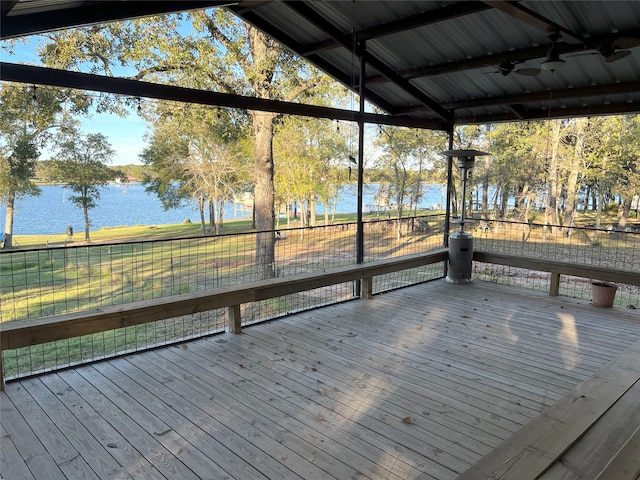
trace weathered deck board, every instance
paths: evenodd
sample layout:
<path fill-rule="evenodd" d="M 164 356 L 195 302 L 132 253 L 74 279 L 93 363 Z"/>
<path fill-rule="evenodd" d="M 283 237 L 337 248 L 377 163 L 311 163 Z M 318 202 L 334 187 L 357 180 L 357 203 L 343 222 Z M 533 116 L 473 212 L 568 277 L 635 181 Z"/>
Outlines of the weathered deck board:
<path fill-rule="evenodd" d="M 622 478 L 628 478 L 636 480 L 640 479 L 640 426 L 622 448 L 614 457 L 610 462 L 600 473 L 596 480 L 604 480 Z"/>
<path fill-rule="evenodd" d="M 594 478 L 600 469 L 583 476 L 590 469 L 605 466 L 612 454 L 604 458 L 585 440 L 585 436 L 599 442 L 624 434 L 619 422 L 626 419 L 631 427 L 638 393 L 633 388 L 640 380 L 640 342 L 637 342 L 601 369 L 596 374 L 567 393 L 561 400 L 545 411 L 459 477 L 459 480 L 473 480 L 480 478 L 495 480 L 536 480 L 547 478 L 543 475 L 560 462 L 563 467 L 572 466 L 564 462 L 563 458 L 579 457 L 592 451 L 585 466 L 576 463 L 574 472 L 578 478 Z M 629 437 L 627 433 L 622 441 Z"/>
<path fill-rule="evenodd" d="M 0 470 L 4 478 L 19 480 L 33 480 L 34 478 L 21 455 L 18 451 L 10 435 L 5 430 L 3 426 L 0 430 Z"/>
<path fill-rule="evenodd" d="M 423 479 L 452 480 L 640 339 L 640 315 L 623 309 L 599 309 L 581 301 L 479 282 L 461 287 L 438 281 L 361 300 L 315 310 L 245 329 L 241 335 L 225 334 L 11 383 L 0 394 L 3 450 L 0 471 L 5 478 L 82 478 L 155 479 L 261 479 Z M 596 434 L 583 438 L 585 448 L 566 457 L 567 464 L 599 448 Z M 631 436 L 638 414 L 632 403 L 619 403 L 617 411 L 629 413 L 625 429 Z M 612 447 L 611 455 L 635 450 L 636 442 Z M 621 420 L 613 411 L 603 416 L 614 430 Z"/>
<path fill-rule="evenodd" d="M 624 461 L 629 474 L 628 478 L 636 478 L 630 476 L 634 470 L 636 476 L 640 475 L 640 451 L 638 451 L 638 434 L 640 423 L 640 382 L 636 382 L 602 417 L 590 430 L 586 432 L 567 453 L 546 472 L 539 478 L 543 480 L 577 480 L 581 478 L 589 478 L 596 479 L 601 472 L 606 468 L 610 461 L 626 448 L 632 452 Z M 610 474 L 601 476 L 602 480 L 621 478 L 622 468 L 617 475 L 613 475 L 614 468 L 613 463 L 610 467 Z M 632 459 L 636 463 L 633 465 L 628 461 Z M 636 435 L 635 444 L 632 438 Z"/>

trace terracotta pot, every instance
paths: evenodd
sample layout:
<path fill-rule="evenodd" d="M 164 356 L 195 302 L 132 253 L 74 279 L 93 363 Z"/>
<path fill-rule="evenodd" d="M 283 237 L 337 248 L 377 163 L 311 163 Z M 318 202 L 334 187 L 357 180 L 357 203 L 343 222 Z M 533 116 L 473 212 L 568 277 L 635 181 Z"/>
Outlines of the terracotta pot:
<path fill-rule="evenodd" d="M 592 282 L 592 303 L 594 306 L 607 307 L 612 307 L 614 302 L 615 296 L 618 286 L 613 284 L 602 282 Z"/>

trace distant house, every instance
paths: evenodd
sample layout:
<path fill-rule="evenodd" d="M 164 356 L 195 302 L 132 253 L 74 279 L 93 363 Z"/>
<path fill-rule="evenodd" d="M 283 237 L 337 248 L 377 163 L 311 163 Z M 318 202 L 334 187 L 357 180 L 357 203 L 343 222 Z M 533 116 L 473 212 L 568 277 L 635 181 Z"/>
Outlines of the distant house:
<path fill-rule="evenodd" d="M 115 183 L 118 184 L 128 184 L 137 183 L 138 181 L 137 177 L 135 177 L 130 175 L 126 175 L 123 177 L 119 177 L 115 179 Z"/>

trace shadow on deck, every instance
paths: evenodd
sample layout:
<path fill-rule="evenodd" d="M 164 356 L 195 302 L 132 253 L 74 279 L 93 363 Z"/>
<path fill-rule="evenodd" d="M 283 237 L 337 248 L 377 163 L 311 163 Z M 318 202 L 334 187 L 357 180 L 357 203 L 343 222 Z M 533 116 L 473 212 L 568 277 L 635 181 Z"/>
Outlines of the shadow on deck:
<path fill-rule="evenodd" d="M 10 383 L 1 394 L 2 450 L 0 472 L 4 479 L 40 478 L 149 479 L 422 479 L 453 480 L 487 455 L 490 460 L 523 425 L 544 421 L 543 411 L 560 401 L 640 340 L 640 316 L 624 309 L 599 309 L 584 301 L 480 282 L 459 286 L 437 281 L 357 301 L 323 308 L 244 329 L 241 335 L 225 334 Z M 581 464 L 584 455 L 623 430 L 632 436 L 640 424 L 637 380 L 618 416 L 605 418 L 579 457 L 545 460 L 550 468 L 543 479 L 571 478 L 605 469 L 612 456 Z M 625 465 L 631 479 L 634 457 L 633 450 Z M 615 452 L 629 453 L 629 443 L 622 442 Z M 640 376 L 633 364 L 628 369 Z"/>

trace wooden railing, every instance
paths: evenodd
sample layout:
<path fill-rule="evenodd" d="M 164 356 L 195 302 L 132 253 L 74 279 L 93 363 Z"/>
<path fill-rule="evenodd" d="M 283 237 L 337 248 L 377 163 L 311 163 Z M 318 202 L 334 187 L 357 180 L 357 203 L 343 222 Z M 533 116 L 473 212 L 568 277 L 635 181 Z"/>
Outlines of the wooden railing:
<path fill-rule="evenodd" d="M 97 308 L 90 310 L 28 320 L 0 323 L 0 389 L 4 389 L 4 375 L 1 352 L 91 334 L 227 307 L 229 316 L 229 330 L 234 333 L 241 333 L 241 305 L 249 303 L 351 281 L 362 281 L 361 297 L 372 298 L 373 278 L 376 276 L 446 261 L 449 253 L 445 248 L 424 253 L 300 274 L 183 294 Z"/>
<path fill-rule="evenodd" d="M 445 248 L 424 253 L 360 264 L 356 264 L 313 272 L 172 296 L 146 300 L 30 320 L 0 323 L 0 352 L 25 347 L 136 325 L 222 308 L 228 308 L 230 332 L 237 333 L 241 331 L 241 305 L 254 302 L 351 281 L 362 281 L 361 297 L 372 298 L 373 277 L 380 275 L 441 262 L 448 260 L 448 252 Z M 475 251 L 473 257 L 474 261 L 498 264 L 551 273 L 550 295 L 558 295 L 560 275 L 569 275 L 640 286 L 640 272 L 625 271 L 495 253 Z M 2 367 L 2 357 L 0 353 L 0 389 L 4 389 L 4 373 Z"/>
<path fill-rule="evenodd" d="M 640 272 L 623 270 L 616 270 L 602 267 L 583 265 L 579 265 L 574 263 L 545 260 L 506 254 L 474 251 L 473 258 L 474 261 L 509 266 L 531 270 L 547 272 L 551 272 L 551 278 L 549 292 L 550 296 L 558 296 L 561 275 L 567 275 L 638 286 L 640 286 Z"/>

